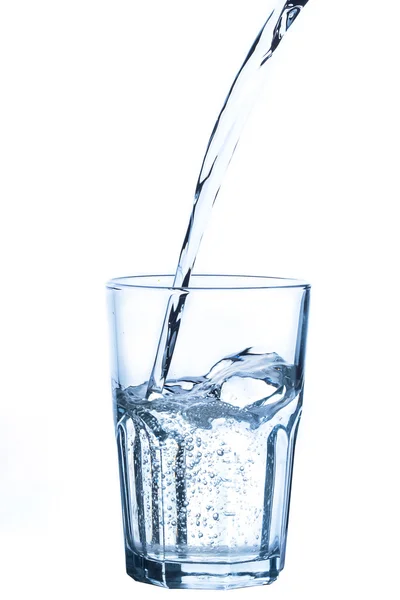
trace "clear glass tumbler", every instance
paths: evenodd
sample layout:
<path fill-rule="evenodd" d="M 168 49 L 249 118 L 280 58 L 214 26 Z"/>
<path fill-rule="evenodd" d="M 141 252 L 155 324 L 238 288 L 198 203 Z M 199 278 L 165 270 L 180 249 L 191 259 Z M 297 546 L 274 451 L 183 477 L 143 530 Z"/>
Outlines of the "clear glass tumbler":
<path fill-rule="evenodd" d="M 263 277 L 243 276 L 192 275 L 190 288 L 172 289 L 173 275 L 115 278 L 107 284 L 112 335 L 112 377 L 115 423 L 118 448 L 125 538 L 127 573 L 136 580 L 171 588 L 223 589 L 272 583 L 284 566 L 290 493 L 295 442 L 301 413 L 310 286 L 303 281 Z M 152 370 L 166 309 L 170 296 L 186 293 L 186 299 L 171 365 L 162 393 L 149 396 L 147 385 Z"/>

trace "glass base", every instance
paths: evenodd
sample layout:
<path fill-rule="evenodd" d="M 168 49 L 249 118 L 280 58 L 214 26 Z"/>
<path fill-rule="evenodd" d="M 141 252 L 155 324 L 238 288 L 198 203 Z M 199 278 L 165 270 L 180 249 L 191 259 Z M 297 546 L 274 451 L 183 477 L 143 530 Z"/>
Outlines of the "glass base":
<path fill-rule="evenodd" d="M 280 558 L 273 558 L 264 560 L 228 563 L 216 563 L 172 562 L 156 560 L 144 557 L 127 550 L 126 555 L 127 574 L 137 581 L 172 589 L 232 589 L 260 585 L 269 585 L 277 579 L 280 569 Z"/>

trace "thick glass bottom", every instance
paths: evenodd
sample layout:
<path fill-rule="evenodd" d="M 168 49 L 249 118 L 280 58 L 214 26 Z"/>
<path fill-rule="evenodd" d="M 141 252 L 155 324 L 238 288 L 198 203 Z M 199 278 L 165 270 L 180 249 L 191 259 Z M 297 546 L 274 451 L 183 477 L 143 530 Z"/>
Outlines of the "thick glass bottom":
<path fill-rule="evenodd" d="M 211 563 L 181 562 L 177 561 L 171 562 L 152 559 L 144 557 L 127 550 L 126 555 L 127 574 L 137 581 L 172 589 L 230 589 L 260 585 L 269 585 L 277 579 L 280 569 L 280 558 L 272 558 L 264 560 L 227 563 Z"/>

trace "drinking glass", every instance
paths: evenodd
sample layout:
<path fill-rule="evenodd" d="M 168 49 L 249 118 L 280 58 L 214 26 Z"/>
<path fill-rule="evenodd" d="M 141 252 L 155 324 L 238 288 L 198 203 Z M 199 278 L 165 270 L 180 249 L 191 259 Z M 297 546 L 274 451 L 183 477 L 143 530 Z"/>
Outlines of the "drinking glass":
<path fill-rule="evenodd" d="M 302 408 L 305 356 L 310 287 L 305 281 L 265 277 L 220 275 L 193 275 L 188 288 L 172 289 L 173 274 L 115 278 L 107 284 L 111 330 L 113 403 L 119 462 L 127 573 L 136 580 L 170 588 L 224 589 L 272 583 L 284 567 L 294 450 Z M 152 394 L 148 387 L 167 305 L 173 295 L 186 297 L 171 364 L 161 393 Z"/>

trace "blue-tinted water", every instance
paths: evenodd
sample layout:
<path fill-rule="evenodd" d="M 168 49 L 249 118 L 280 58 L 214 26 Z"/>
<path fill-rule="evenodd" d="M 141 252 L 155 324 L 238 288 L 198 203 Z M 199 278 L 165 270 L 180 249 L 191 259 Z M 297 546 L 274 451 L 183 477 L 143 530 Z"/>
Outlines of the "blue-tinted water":
<path fill-rule="evenodd" d="M 115 405 L 118 440 L 122 467 L 123 497 L 127 545 L 132 552 L 153 559 L 186 562 L 215 562 L 260 560 L 274 556 L 284 560 L 291 466 L 295 435 L 301 412 L 301 396 L 295 367 L 287 364 L 276 354 L 258 354 L 250 348 L 240 353 L 221 360 L 204 377 L 191 377 L 166 383 L 163 395 L 153 400 L 146 400 L 146 384 L 115 391 Z"/>

